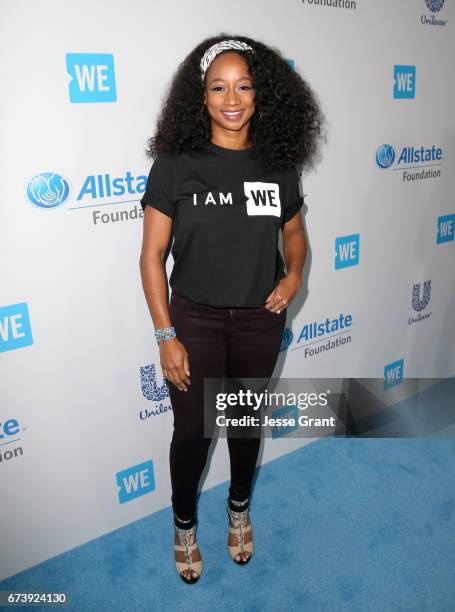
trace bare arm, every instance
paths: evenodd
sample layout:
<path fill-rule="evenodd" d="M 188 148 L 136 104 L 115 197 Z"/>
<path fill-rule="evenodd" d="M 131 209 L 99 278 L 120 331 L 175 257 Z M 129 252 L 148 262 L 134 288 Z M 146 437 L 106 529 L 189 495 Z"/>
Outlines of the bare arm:
<path fill-rule="evenodd" d="M 171 235 L 173 219 L 149 205 L 144 208 L 143 239 L 140 260 L 140 270 L 143 289 L 155 330 L 167 327 L 172 325 L 167 298 L 167 278 L 164 261 L 164 257 Z M 161 366 L 166 379 L 173 383 L 181 390 L 187 391 L 186 385 L 190 384 L 189 375 L 190 376 L 188 354 L 182 343 L 176 337 L 159 344 Z"/>
<path fill-rule="evenodd" d="M 302 222 L 300 211 L 285 224 L 282 231 L 283 237 L 283 255 L 285 260 L 287 271 L 287 276 L 296 277 L 301 283 L 301 276 L 307 253 L 307 246 L 305 238 L 305 231 Z"/>
<path fill-rule="evenodd" d="M 266 300 L 266 305 L 270 311 L 279 313 L 286 305 L 290 303 L 300 288 L 302 281 L 302 270 L 305 262 L 307 251 L 304 228 L 302 222 L 300 211 L 285 223 L 282 230 L 283 240 L 283 254 L 285 261 L 287 270 L 287 274 L 278 284 Z"/>

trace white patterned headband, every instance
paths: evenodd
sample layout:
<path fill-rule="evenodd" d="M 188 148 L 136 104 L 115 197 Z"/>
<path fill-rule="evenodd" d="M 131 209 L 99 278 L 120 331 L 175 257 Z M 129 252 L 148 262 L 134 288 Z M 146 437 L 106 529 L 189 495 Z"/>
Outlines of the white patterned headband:
<path fill-rule="evenodd" d="M 242 41 L 230 39 L 231 40 L 226 40 L 216 43 L 209 48 L 204 54 L 202 58 L 200 63 L 201 73 L 201 78 L 204 82 L 205 75 L 207 70 L 214 59 L 218 54 L 225 50 L 230 49 L 234 49 L 254 52 L 254 49 L 250 46 Z"/>

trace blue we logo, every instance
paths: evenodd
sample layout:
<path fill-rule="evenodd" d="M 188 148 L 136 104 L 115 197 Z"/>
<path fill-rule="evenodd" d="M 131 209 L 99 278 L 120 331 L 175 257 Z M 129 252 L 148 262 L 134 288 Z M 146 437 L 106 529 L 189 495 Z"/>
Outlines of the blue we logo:
<path fill-rule="evenodd" d="M 119 503 L 124 503 L 151 492 L 156 489 L 154 474 L 153 461 L 149 460 L 140 464 L 133 466 L 121 471 L 117 472 L 116 477 L 116 483 L 119 488 L 118 493 Z"/>
<path fill-rule="evenodd" d="M 384 390 L 388 389 L 403 382 L 404 359 L 401 359 L 389 364 L 384 367 Z"/>
<path fill-rule="evenodd" d="M 415 98 L 415 90 L 416 70 L 416 66 L 396 65 L 394 67 L 394 88 L 393 92 L 394 98 L 401 99 L 408 99 Z"/>
<path fill-rule="evenodd" d="M 335 240 L 335 269 L 339 269 L 359 264 L 359 233 L 350 235 L 337 237 Z"/>
<path fill-rule="evenodd" d="M 437 244 L 453 241 L 455 236 L 455 214 L 448 215 L 444 215 L 437 218 Z"/>
<path fill-rule="evenodd" d="M 70 100 L 71 103 L 94 103 L 113 102 L 117 101 L 114 62 L 113 54 L 66 53 L 66 62 L 67 72 L 71 79 L 68 84 Z"/>
<path fill-rule="evenodd" d="M 26 302 L 0 307 L 0 352 L 18 349 L 33 344 L 33 341 L 28 306 Z"/>

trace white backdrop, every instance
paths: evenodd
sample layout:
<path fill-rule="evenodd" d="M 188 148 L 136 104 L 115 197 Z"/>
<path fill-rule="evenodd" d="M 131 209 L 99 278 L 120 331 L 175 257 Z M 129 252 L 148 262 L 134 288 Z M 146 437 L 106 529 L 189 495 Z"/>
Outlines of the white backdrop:
<path fill-rule="evenodd" d="M 302 176 L 306 207 L 303 212 L 309 243 L 304 286 L 291 306 L 275 377 L 396 376 L 446 377 L 455 373 L 453 309 L 454 287 L 454 93 L 455 8 L 448 0 L 361 0 L 346 2 L 252 0 L 248 2 L 208 0 L 75 2 L 3 0 L 0 4 L 1 93 L 1 247 L 0 358 L 1 371 L 0 442 L 1 521 L 0 532 L 0 579 L 170 505 L 168 454 L 173 415 L 159 365 L 159 355 L 140 280 L 139 259 L 142 236 L 142 214 L 139 202 L 151 163 L 143 153 L 171 75 L 189 51 L 204 38 L 222 31 L 250 36 L 278 48 L 315 89 L 328 121 L 328 141 L 317 171 Z M 219 439 L 204 481 L 205 489 L 230 478 L 226 441 Z M 306 326 L 341 316 L 352 316 L 351 327 L 305 339 Z M 263 463 L 310 441 L 282 438 L 266 441 L 260 457 Z M 404 147 L 441 149 L 440 160 L 398 162 Z M 355 235 L 354 241 L 347 267 L 336 268 L 337 238 Z M 423 168 L 436 176 L 404 181 L 404 177 Z M 318 353 L 330 338 L 344 343 Z M 396 159 L 385 169 L 378 164 L 390 159 L 392 148 Z M 394 90 L 394 66 L 405 77 L 397 77 Z"/>

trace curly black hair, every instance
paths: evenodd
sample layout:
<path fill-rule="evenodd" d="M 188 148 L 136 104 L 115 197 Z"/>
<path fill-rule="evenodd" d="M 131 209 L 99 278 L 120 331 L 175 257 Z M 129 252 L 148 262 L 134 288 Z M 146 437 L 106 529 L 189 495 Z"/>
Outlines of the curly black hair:
<path fill-rule="evenodd" d="M 163 153 L 179 153 L 192 150 L 200 150 L 211 140 L 210 117 L 204 104 L 203 122 L 201 112 L 204 96 L 204 84 L 201 79 L 200 60 L 209 46 L 226 39 L 235 39 L 245 42 L 254 49 L 254 53 L 236 50 L 247 62 L 255 91 L 255 112 L 251 118 L 248 136 L 252 152 L 263 164 L 267 171 L 284 171 L 293 166 L 298 168 L 299 173 L 314 164 L 324 132 L 324 117 L 315 95 L 307 82 L 294 70 L 277 49 L 245 36 L 222 33 L 216 36 L 207 38 L 197 45 L 179 65 L 168 86 L 166 96 L 157 121 L 154 135 L 149 138 L 146 153 L 148 157 L 154 158 Z"/>

